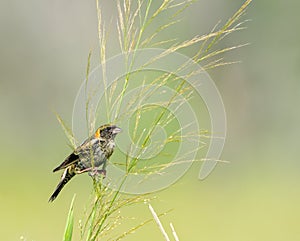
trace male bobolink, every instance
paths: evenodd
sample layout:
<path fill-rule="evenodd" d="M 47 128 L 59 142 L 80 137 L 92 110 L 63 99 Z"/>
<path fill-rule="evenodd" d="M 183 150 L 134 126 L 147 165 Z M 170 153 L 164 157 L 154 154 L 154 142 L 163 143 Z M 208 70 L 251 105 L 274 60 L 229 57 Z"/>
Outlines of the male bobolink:
<path fill-rule="evenodd" d="M 50 196 L 49 202 L 54 201 L 66 183 L 74 176 L 81 173 L 88 172 L 92 176 L 100 174 L 106 175 L 106 167 L 107 161 L 112 154 L 115 146 L 114 138 L 121 130 L 120 128 L 114 125 L 107 124 L 102 126 L 97 129 L 94 135 L 90 137 L 86 140 L 71 153 L 60 165 L 53 170 L 53 172 L 64 169 L 66 170 L 63 173 L 60 181 L 51 197 Z"/>

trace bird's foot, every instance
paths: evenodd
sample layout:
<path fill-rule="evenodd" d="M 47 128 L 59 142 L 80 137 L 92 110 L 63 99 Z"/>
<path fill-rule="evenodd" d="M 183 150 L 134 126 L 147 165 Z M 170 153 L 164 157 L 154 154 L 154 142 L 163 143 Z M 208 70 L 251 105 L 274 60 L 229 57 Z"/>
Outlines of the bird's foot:
<path fill-rule="evenodd" d="M 106 176 L 106 170 L 104 169 L 98 170 L 100 169 L 94 169 L 90 171 L 89 174 L 92 178 L 99 179 L 100 175 L 101 177 L 101 174 L 104 179 Z"/>
<path fill-rule="evenodd" d="M 103 176 L 104 179 L 106 176 L 106 170 L 104 169 L 100 169 L 102 170 L 98 170 L 98 173 Z"/>

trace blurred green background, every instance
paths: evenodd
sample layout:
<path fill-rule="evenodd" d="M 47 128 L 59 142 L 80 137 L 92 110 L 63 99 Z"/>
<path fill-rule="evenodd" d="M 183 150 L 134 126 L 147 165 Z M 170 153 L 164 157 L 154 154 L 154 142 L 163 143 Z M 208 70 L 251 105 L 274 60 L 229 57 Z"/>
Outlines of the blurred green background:
<path fill-rule="evenodd" d="M 248 42 L 252 45 L 224 55 L 227 60 L 241 60 L 242 63 L 209 71 L 223 97 L 228 119 L 228 135 L 222 159 L 230 161 L 229 165 L 222 162 L 204 182 L 197 179 L 200 164 L 194 164 L 185 177 L 168 189 L 158 193 L 153 205 L 158 213 L 173 208 L 172 212 L 162 218 L 163 224 L 173 223 L 181 240 L 235 241 L 248 240 L 274 241 L 285 240 L 300 240 L 299 222 L 300 214 L 300 165 L 298 159 L 300 113 L 298 109 L 300 89 L 300 33 L 298 29 L 300 2 L 295 0 L 279 1 L 260 0 L 252 3 L 244 19 L 252 19 L 247 23 L 248 29 L 234 34 L 223 41 L 224 46 Z M 52 174 L 52 170 L 70 151 L 65 137 L 52 111 L 54 109 L 70 124 L 74 99 L 85 74 L 88 52 L 97 48 L 97 19 L 94 1 L 30 1 L 2 0 L 0 4 L 0 93 L 1 119 L 0 132 L 1 164 L 0 187 L 0 240 L 19 240 L 22 235 L 27 240 L 61 240 L 72 194 L 77 193 L 75 205 L 76 231 L 78 236 L 77 226 L 91 189 L 91 180 L 83 175 L 73 180 L 55 203 L 49 204 L 47 201 L 60 176 Z M 220 20 L 224 21 L 234 13 L 244 1 L 237 0 L 200 0 L 185 12 L 181 28 L 177 30 L 182 40 L 198 34 L 205 34 Z M 164 240 L 154 224 L 150 224 L 125 240 Z M 125 211 L 132 217 L 137 216 L 143 220 L 151 217 L 146 205 Z M 114 8 L 114 1 L 106 1 L 106 9 Z M 131 218 L 127 225 L 131 227 Z M 107 11 L 105 15 L 114 14 Z"/>

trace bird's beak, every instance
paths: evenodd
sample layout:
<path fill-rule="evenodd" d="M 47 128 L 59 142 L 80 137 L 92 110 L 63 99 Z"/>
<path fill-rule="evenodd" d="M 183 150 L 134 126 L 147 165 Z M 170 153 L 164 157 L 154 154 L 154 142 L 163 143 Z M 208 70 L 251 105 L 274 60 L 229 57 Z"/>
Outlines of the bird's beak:
<path fill-rule="evenodd" d="M 123 130 L 121 128 L 117 127 L 116 126 L 113 130 L 113 134 L 117 134 L 121 132 Z"/>

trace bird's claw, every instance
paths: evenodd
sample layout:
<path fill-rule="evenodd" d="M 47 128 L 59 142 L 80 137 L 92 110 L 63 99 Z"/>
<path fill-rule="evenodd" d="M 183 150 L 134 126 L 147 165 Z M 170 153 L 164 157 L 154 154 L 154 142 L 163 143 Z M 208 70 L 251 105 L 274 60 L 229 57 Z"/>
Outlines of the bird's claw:
<path fill-rule="evenodd" d="M 106 176 L 106 170 L 104 169 L 98 170 L 100 169 L 93 169 L 93 170 L 89 172 L 89 175 L 93 178 L 94 178 L 98 179 L 100 175 L 102 175 L 104 179 Z"/>

